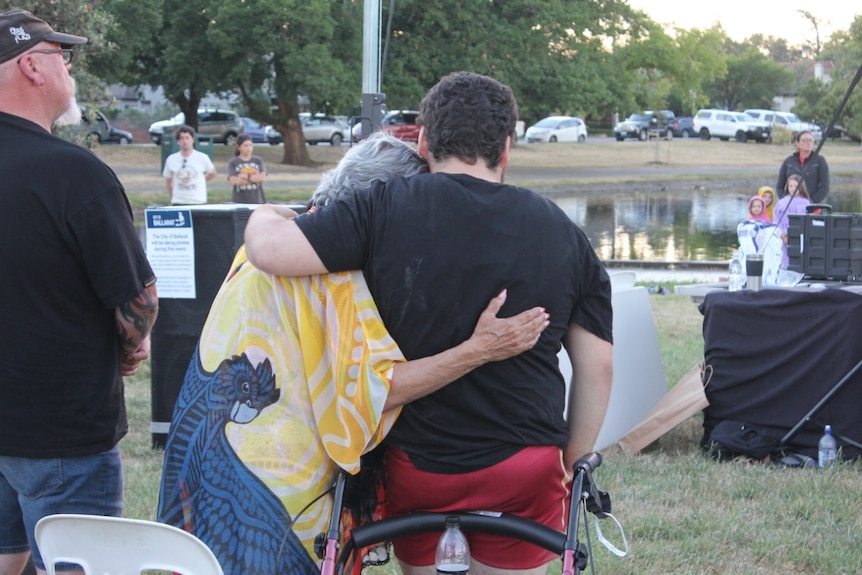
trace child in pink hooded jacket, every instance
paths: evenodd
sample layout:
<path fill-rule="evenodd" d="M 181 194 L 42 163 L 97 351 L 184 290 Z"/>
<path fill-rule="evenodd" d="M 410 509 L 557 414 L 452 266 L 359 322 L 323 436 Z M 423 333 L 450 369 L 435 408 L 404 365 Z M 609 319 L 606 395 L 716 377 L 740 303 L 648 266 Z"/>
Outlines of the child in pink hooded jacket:
<path fill-rule="evenodd" d="M 748 204 L 748 209 L 749 213 L 748 220 L 758 220 L 767 223 L 771 223 L 771 219 L 767 213 L 767 207 L 764 198 L 759 195 L 751 197 Z"/>

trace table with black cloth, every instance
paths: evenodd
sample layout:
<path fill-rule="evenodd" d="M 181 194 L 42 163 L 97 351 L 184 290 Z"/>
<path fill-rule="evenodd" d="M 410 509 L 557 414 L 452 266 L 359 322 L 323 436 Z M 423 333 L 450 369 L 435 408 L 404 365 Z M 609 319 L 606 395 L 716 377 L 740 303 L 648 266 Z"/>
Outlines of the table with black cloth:
<path fill-rule="evenodd" d="M 707 444 L 711 429 L 720 421 L 731 420 L 767 427 L 783 438 L 809 413 L 811 421 L 800 427 L 787 442 L 787 448 L 817 458 L 817 444 L 826 423 L 831 424 L 836 435 L 845 437 L 856 443 L 862 442 L 862 369 L 858 370 L 842 384 L 839 391 L 815 413 L 809 412 L 862 361 L 862 287 L 850 286 L 841 288 L 765 289 L 758 291 L 715 291 L 707 294 L 698 309 L 703 313 L 704 361 L 713 371 L 705 390 L 710 405 L 704 411 L 704 440 Z M 861 450 L 837 437 L 844 458 L 857 457 Z"/>

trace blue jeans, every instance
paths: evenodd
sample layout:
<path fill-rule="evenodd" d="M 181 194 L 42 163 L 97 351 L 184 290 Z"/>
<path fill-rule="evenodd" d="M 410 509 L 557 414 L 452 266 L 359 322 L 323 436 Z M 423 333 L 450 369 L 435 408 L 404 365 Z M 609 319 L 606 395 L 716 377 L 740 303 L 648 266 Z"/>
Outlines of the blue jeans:
<path fill-rule="evenodd" d="M 32 550 L 32 561 L 37 568 L 46 569 L 35 544 L 34 531 L 36 523 L 44 516 L 62 513 L 73 513 L 112 516 L 121 516 L 123 509 L 123 479 L 119 448 L 115 446 L 111 450 L 90 456 L 48 459 L 35 459 L 16 457 L 0 456 L 0 554 L 14 554 Z M 60 564 L 57 570 L 62 570 L 64 564 Z"/>

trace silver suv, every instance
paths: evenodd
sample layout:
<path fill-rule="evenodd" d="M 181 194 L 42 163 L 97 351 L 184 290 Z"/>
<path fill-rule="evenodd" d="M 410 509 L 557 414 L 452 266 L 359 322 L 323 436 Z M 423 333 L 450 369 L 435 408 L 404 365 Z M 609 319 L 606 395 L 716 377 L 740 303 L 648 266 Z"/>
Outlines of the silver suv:
<path fill-rule="evenodd" d="M 237 137 L 243 130 L 243 124 L 240 116 L 235 112 L 228 110 L 208 108 L 201 108 L 197 110 L 198 118 L 198 134 L 211 136 L 214 142 L 229 145 L 234 145 Z M 152 141 L 157 145 L 161 145 L 162 139 L 164 135 L 173 133 L 176 128 L 185 123 L 185 115 L 181 112 L 170 119 L 156 122 L 150 125 L 149 134 Z"/>
<path fill-rule="evenodd" d="M 693 130 L 703 141 L 716 137 L 725 142 L 732 138 L 739 142 L 744 143 L 751 139 L 761 143 L 769 141 L 771 134 L 771 130 L 768 124 L 759 121 L 744 113 L 724 110 L 710 109 L 702 109 L 693 117 Z"/>

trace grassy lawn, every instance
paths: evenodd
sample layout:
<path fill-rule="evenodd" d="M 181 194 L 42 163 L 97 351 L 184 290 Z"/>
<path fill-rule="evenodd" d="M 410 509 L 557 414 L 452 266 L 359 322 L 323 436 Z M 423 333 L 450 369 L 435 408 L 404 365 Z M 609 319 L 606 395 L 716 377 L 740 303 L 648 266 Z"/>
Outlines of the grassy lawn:
<path fill-rule="evenodd" d="M 862 553 L 858 534 L 862 531 L 862 503 L 859 496 L 859 463 L 843 463 L 828 471 L 783 469 L 772 466 L 712 462 L 700 452 L 701 418 L 697 414 L 665 435 L 641 454 L 627 456 L 617 446 L 604 450 L 605 463 L 595 476 L 598 486 L 611 492 L 615 516 L 622 522 L 631 546 L 631 555 L 618 559 L 596 542 L 595 531 L 590 531 L 599 574 L 667 573 L 696 574 L 740 573 L 745 575 L 794 573 L 847 574 L 860 572 Z M 775 174 L 782 159 L 792 151 L 787 145 L 688 140 L 619 143 L 612 141 L 581 144 L 535 145 L 518 144 L 512 151 L 512 169 L 602 168 L 667 166 L 717 169 L 699 178 L 720 178 L 721 167 L 750 166 Z M 136 377 L 127 379 L 127 400 L 131 424 L 131 434 L 121 443 L 126 471 L 126 515 L 138 518 L 154 519 L 163 453 L 150 447 L 150 376 L 148 363 Z M 669 387 L 702 360 L 703 344 L 700 313 L 687 297 L 675 295 L 651 296 L 665 374 Z M 102 146 L 95 151 L 116 170 L 137 207 L 168 201 L 159 171 L 161 149 L 155 146 Z M 270 201 L 301 202 L 307 199 L 322 171 L 334 165 L 347 148 L 309 147 L 315 167 L 286 166 L 280 163 L 281 147 L 256 146 L 255 153 L 264 157 L 270 171 L 267 194 Z M 822 151 L 835 174 L 852 174 L 851 166 L 862 164 L 859 145 L 846 142 L 828 142 Z M 214 161 L 223 174 L 232 150 L 224 146 L 214 146 Z M 225 185 L 212 187 L 211 202 L 227 201 L 229 194 Z M 605 536 L 619 546 L 623 545 L 612 524 L 606 521 L 602 525 Z M 376 575 L 397 574 L 398 570 L 391 565 L 369 570 Z M 551 573 L 560 572 L 557 563 Z"/>
<path fill-rule="evenodd" d="M 604 450 L 604 464 L 594 476 L 599 487 L 611 493 L 615 515 L 624 526 L 632 550 L 628 558 L 617 558 L 596 542 L 596 533 L 590 525 L 598 572 L 603 575 L 645 573 L 716 574 L 729 572 L 749 575 L 796 573 L 829 574 L 858 573 L 862 562 L 859 534 L 862 530 L 862 503 L 859 496 L 859 463 L 843 463 L 827 471 L 782 469 L 775 466 L 713 462 L 702 455 L 698 443 L 702 429 L 699 414 L 674 429 L 639 455 L 625 455 L 617 446 Z M 132 432 L 121 444 L 126 469 L 126 514 L 131 517 L 153 519 L 155 512 L 163 452 L 150 449 L 149 366 L 127 381 L 127 398 Z M 658 333 L 663 364 L 669 387 L 702 359 L 701 315 L 688 297 L 676 295 L 650 296 Z M 620 548 L 621 540 L 609 520 L 602 523 L 604 535 Z M 391 565 L 369 569 L 376 575 L 396 574 L 398 570 Z M 560 573 L 559 561 L 551 573 Z"/>

